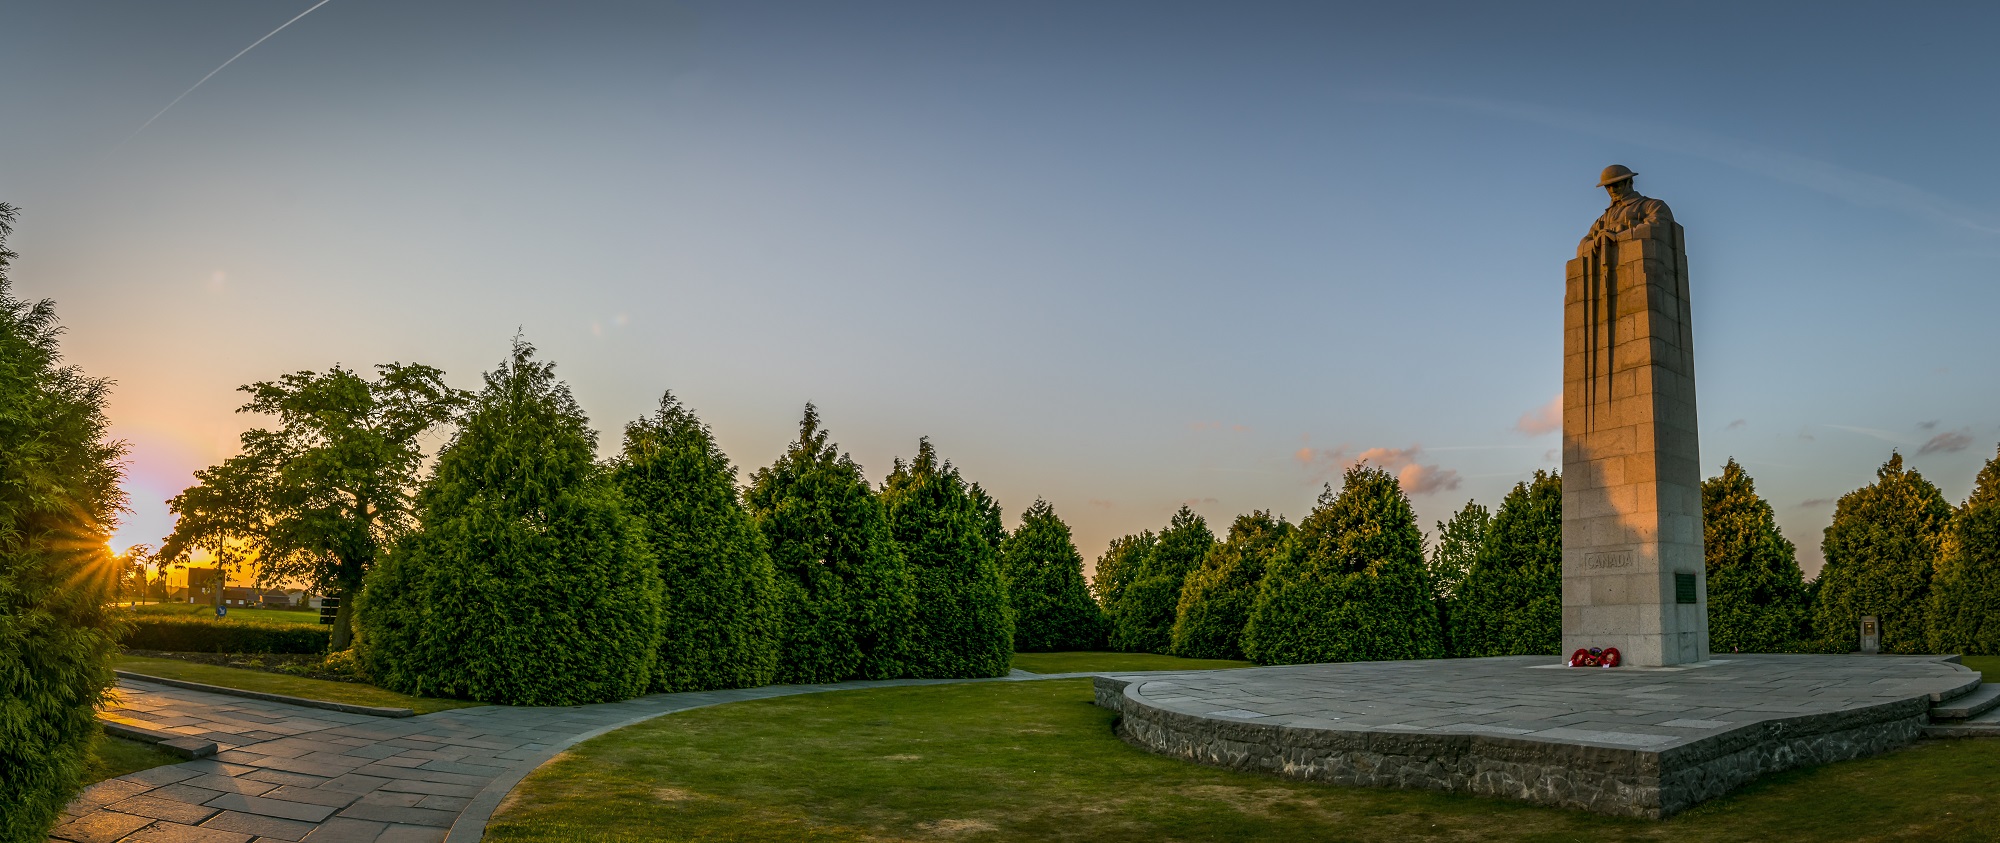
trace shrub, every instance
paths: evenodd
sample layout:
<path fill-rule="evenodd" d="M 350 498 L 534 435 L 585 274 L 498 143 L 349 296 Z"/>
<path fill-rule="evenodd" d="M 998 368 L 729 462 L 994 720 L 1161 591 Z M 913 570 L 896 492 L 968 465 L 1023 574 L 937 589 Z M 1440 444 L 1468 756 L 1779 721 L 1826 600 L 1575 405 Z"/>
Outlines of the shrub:
<path fill-rule="evenodd" d="M 907 676 L 942 678 L 996 677 L 1010 672 L 1014 626 L 994 546 L 988 543 L 989 514 L 950 462 L 940 463 L 934 447 L 924 438 L 915 457 L 907 466 L 898 458 L 880 496 L 890 531 L 902 551 L 909 574 L 914 610 L 904 655 Z"/>
<path fill-rule="evenodd" d="M 626 425 L 624 451 L 613 463 L 613 475 L 631 511 L 641 521 L 663 583 L 661 646 L 650 689 L 670 692 L 758 686 L 771 682 L 777 670 L 779 625 L 775 571 L 760 533 L 739 499 L 732 467 L 706 427 L 668 393 L 654 415 Z"/>
<path fill-rule="evenodd" d="M 316 654 L 328 652 L 331 628 L 324 626 L 272 622 L 213 620 L 194 617 L 142 614 L 134 617 L 119 643 L 128 648 L 179 652 L 293 654 Z"/>
<path fill-rule="evenodd" d="M 441 451 L 433 478 L 417 500 L 418 526 L 368 576 L 359 607 L 363 668 L 383 687 L 414 695 L 459 697 L 513 705 L 567 705 L 627 699 L 644 692 L 659 650 L 660 582 L 639 523 L 627 513 L 607 473 L 594 463 L 595 438 L 566 386 L 555 380 L 552 365 L 533 360 L 533 348 L 517 340 L 510 359 L 489 374 L 452 441 Z"/>
<path fill-rule="evenodd" d="M 1137 572 L 1118 602 L 1109 607 L 1112 620 L 1111 646 L 1123 652 L 1169 653 L 1182 589 L 1188 575 L 1201 564 L 1215 544 L 1214 536 L 1200 516 L 1182 506 L 1143 557 Z"/>
<path fill-rule="evenodd" d="M 2000 654 L 2000 455 L 1987 462 L 1975 481 L 1974 490 L 1957 512 L 1949 529 L 1933 583 L 1929 638 L 1933 652 L 1991 655 Z"/>
<path fill-rule="evenodd" d="M 1859 617 L 1871 614 L 1879 618 L 1882 651 L 1892 653 L 1917 653 L 1926 650 L 1928 627 L 1926 619 L 1932 573 L 1937 562 L 1939 546 L 1953 511 L 1937 488 L 1913 469 L 1905 469 L 1900 454 L 1896 453 L 1878 470 L 1877 481 L 1841 497 L 1832 522 L 1826 529 L 1823 545 L 1825 560 L 1813 609 L 1815 634 L 1827 642 L 1846 642 L 1850 650 L 1858 636 Z"/>
<path fill-rule="evenodd" d="M 29 303 L 13 298 L 6 270 L 14 254 L 3 248 L 16 213 L 14 207 L 0 203 L 0 842 L 41 841 L 75 792 L 97 729 L 93 711 L 114 679 L 109 666 L 117 623 L 105 607 L 113 592 L 116 568 L 106 545 L 125 498 L 120 491 L 122 444 L 108 440 L 104 409 L 109 383 L 60 364 L 59 330 L 52 302 Z"/>
<path fill-rule="evenodd" d="M 1557 653 L 1561 645 L 1562 622 L 1561 477 L 1538 470 L 1531 482 L 1519 483 L 1506 495 L 1490 522 L 1471 566 L 1446 608 L 1453 656 L 1470 657 Z"/>
<path fill-rule="evenodd" d="M 1215 546 L 1199 569 L 1190 574 L 1182 590 L 1172 637 L 1172 654 L 1186 658 L 1243 659 L 1241 637 L 1268 563 L 1294 529 L 1288 522 L 1263 510 L 1237 517 L 1224 543 Z"/>
<path fill-rule="evenodd" d="M 1020 526 L 1007 537 L 1000 547 L 1001 568 L 1007 579 L 1009 597 L 1015 613 L 1014 646 L 1015 651 L 1042 652 L 1098 649 L 1105 646 L 1109 622 L 1102 608 L 1090 597 L 1083 577 L 1082 560 L 1068 528 L 1046 501 L 1039 499 L 1023 513 Z"/>
<path fill-rule="evenodd" d="M 1808 595 L 1803 576 L 1795 558 L 1795 546 L 1779 532 L 1771 505 L 1756 494 L 1751 477 L 1731 458 L 1720 475 L 1703 481 L 1702 487 L 1710 646 L 1715 652 L 1781 652 L 1807 636 L 1809 616 Z"/>
<path fill-rule="evenodd" d="M 1270 564 L 1247 623 L 1243 642 L 1246 655 L 1261 664 L 1271 664 L 1428 658 L 1442 656 L 1438 623 L 1424 575 L 1423 538 L 1408 500 L 1394 476 L 1378 468 L 1360 464 L 1346 472 L 1340 494 L 1326 488 L 1312 514 L 1302 521 Z"/>
<path fill-rule="evenodd" d="M 831 444 L 813 405 L 807 404 L 798 439 L 775 463 L 754 473 L 744 499 L 766 539 L 778 574 L 785 629 L 777 681 L 802 684 L 839 681 L 856 677 L 874 679 L 892 678 L 903 675 L 903 643 L 908 636 L 913 609 L 908 573 L 877 499 L 857 464 Z"/>

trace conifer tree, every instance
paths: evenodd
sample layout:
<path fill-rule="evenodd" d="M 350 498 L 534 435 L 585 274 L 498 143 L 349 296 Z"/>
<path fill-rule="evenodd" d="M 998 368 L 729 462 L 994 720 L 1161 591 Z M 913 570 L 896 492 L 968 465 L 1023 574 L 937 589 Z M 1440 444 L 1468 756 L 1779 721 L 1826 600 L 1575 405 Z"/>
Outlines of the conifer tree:
<path fill-rule="evenodd" d="M 1427 560 L 1427 577 L 1432 593 L 1433 603 L 1437 610 L 1441 629 L 1445 636 L 1444 646 L 1446 653 L 1456 653 L 1457 649 L 1451 639 L 1454 626 L 1451 620 L 1451 605 L 1479 552 L 1491 523 L 1491 515 L 1485 506 L 1469 501 L 1447 522 L 1437 522 L 1438 541 Z"/>
<path fill-rule="evenodd" d="M 1933 584 L 1929 636 L 1932 652 L 1986 655 L 2000 655 L 2000 455 L 1996 455 L 1978 474 L 1971 495 L 1957 511 L 1949 528 Z"/>
<path fill-rule="evenodd" d="M 906 673 L 911 676 L 931 678 L 1001 677 L 1010 671 L 1014 628 L 995 547 L 988 540 L 989 513 L 949 461 L 942 462 L 927 438 L 920 440 L 918 453 L 908 465 L 897 459 L 880 496 L 892 535 L 902 550 L 910 578 L 915 613 L 905 645 Z"/>
<path fill-rule="evenodd" d="M 1004 527 L 1004 513 L 999 503 L 976 482 L 972 482 L 969 487 L 969 492 L 975 503 L 981 517 L 981 535 L 997 553 L 1008 534 Z"/>
<path fill-rule="evenodd" d="M 775 571 L 759 531 L 738 497 L 734 469 L 706 426 L 668 392 L 653 415 L 626 424 L 623 452 L 612 462 L 612 473 L 632 514 L 641 522 L 663 583 L 661 646 L 649 689 L 670 692 L 748 687 L 769 684 L 776 675 L 780 620 Z"/>
<path fill-rule="evenodd" d="M 1149 550 L 1123 596 L 1110 610 L 1113 625 L 1111 645 L 1115 649 L 1128 652 L 1168 653 L 1172 642 L 1172 630 L 1186 577 L 1206 558 L 1216 541 L 1202 518 L 1183 504 Z"/>
<path fill-rule="evenodd" d="M 1139 534 L 1125 536 L 1112 540 L 1096 562 L 1091 582 L 1093 596 L 1106 612 L 1108 623 L 1113 608 L 1123 599 L 1125 592 L 1140 573 L 1146 559 L 1158 538 L 1148 529 Z"/>
<path fill-rule="evenodd" d="M 107 610 L 116 580 L 115 563 L 107 545 L 126 498 L 121 491 L 123 444 L 109 438 L 105 409 L 110 383 L 61 364 L 58 320 L 51 301 L 26 302 L 13 297 L 7 270 L 15 254 L 4 247 L 17 209 L 0 202 L 0 841 L 41 843 L 77 789 L 98 728 L 94 710 L 112 684 L 115 623 Z"/>
<path fill-rule="evenodd" d="M 1424 540 L 1409 502 L 1393 474 L 1366 464 L 1347 469 L 1339 495 L 1326 487 L 1314 511 L 1301 522 L 1268 567 L 1245 629 L 1243 644 L 1248 658 L 1261 664 L 1276 664 L 1429 658 L 1442 656 L 1440 631 L 1424 572 Z"/>
<path fill-rule="evenodd" d="M 644 693 L 659 651 L 661 583 L 640 522 L 629 515 L 608 473 L 594 461 L 596 437 L 566 385 L 555 379 L 553 365 L 535 360 L 533 347 L 517 338 L 509 358 L 487 376 L 417 501 L 418 527 L 369 573 L 357 612 L 363 631 L 361 657 L 372 679 L 385 687 L 410 694 L 466 698 L 512 705 L 569 705 L 626 699 Z"/>
<path fill-rule="evenodd" d="M 766 539 L 777 572 L 784 608 L 778 682 L 796 684 L 832 682 L 854 678 L 885 679 L 904 675 L 904 643 L 910 631 L 913 607 L 908 573 L 878 499 L 858 465 L 831 443 L 814 406 L 807 404 L 797 439 L 777 461 L 754 474 L 744 499 Z"/>
<path fill-rule="evenodd" d="M 1048 502 L 1039 499 L 1023 513 L 1020 526 L 1002 543 L 1000 557 L 1015 615 L 1014 650 L 1025 652 L 1041 652 L 1101 649 L 1106 644 L 1109 620 L 1102 609 L 1090 596 L 1083 577 L 1083 560 L 1072 540 L 1070 531 Z"/>
<path fill-rule="evenodd" d="M 1172 653 L 1180 657 L 1216 659 L 1243 659 L 1243 631 L 1267 565 L 1293 531 L 1291 524 L 1265 510 L 1236 517 L 1224 542 L 1216 545 L 1198 569 L 1189 575 L 1182 591 L 1172 637 Z"/>
<path fill-rule="evenodd" d="M 1882 651 L 1893 653 L 1917 653 L 1925 650 L 1929 631 L 1926 617 L 1932 575 L 1938 560 L 1939 547 L 1953 512 L 1940 491 L 1914 469 L 1905 469 L 1900 452 L 1878 469 L 1876 482 L 1844 495 L 1838 502 L 1832 523 L 1826 528 L 1823 543 L 1825 562 L 1813 611 L 1815 631 L 1824 643 L 1852 645 L 1858 639 L 1858 619 L 1869 614 L 1879 619 Z"/>
<path fill-rule="evenodd" d="M 1704 480 L 1702 487 L 1710 645 L 1714 652 L 1780 652 L 1808 636 L 1809 608 L 1803 574 L 1796 561 L 1794 545 L 1779 532 L 1771 506 L 1756 493 L 1752 479 L 1733 458 L 1727 462 L 1721 475 Z"/>
<path fill-rule="evenodd" d="M 1492 519 L 1472 565 L 1447 606 L 1453 655 L 1467 657 L 1557 653 L 1561 645 L 1561 481 L 1558 475 L 1538 470 L 1531 482 L 1519 483 L 1504 499 Z"/>

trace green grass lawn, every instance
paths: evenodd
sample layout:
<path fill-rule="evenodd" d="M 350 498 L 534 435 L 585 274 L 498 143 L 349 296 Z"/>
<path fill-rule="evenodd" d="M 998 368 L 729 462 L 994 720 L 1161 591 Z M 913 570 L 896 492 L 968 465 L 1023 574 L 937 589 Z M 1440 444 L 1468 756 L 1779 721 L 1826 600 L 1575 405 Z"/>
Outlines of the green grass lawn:
<path fill-rule="evenodd" d="M 443 710 L 483 705 L 475 702 L 408 696 L 361 683 L 323 680 L 177 660 L 120 655 L 115 658 L 115 668 L 142 674 L 240 689 L 358 705 L 409 708 L 420 714 Z"/>
<path fill-rule="evenodd" d="M 317 624 L 319 620 L 319 612 L 313 611 L 228 607 L 227 616 L 221 620 L 251 620 L 284 623 Z M 144 615 L 171 615 L 215 619 L 213 606 L 205 604 L 155 603 L 122 608 Z"/>
<path fill-rule="evenodd" d="M 580 744 L 527 778 L 489 826 L 485 840 L 500 843 L 665 840 L 875 841 L 888 840 L 1235 841 L 1239 840 L 1452 841 L 1990 841 L 2000 837 L 2000 741 L 1941 741 L 1870 759 L 1780 774 L 1665 822 L 1618 819 L 1503 800 L 1381 789 L 1346 788 L 1215 769 L 1144 753 L 1112 735 L 1112 713 L 1093 706 L 1087 679 L 843 691 L 734 704 L 669 715 Z"/>
<path fill-rule="evenodd" d="M 1046 674 L 1107 671 L 1201 670 L 1248 667 L 1253 664 L 1245 661 L 1206 659 L 1189 659 L 1145 653 L 1095 652 L 1054 652 L 1050 653 L 1016 653 L 1011 664 L 1015 668 L 1034 673 Z"/>
<path fill-rule="evenodd" d="M 1961 659 L 1963 665 L 1973 670 L 1981 672 L 1985 682 L 2000 682 L 2000 656 L 1966 656 Z"/>
<path fill-rule="evenodd" d="M 169 764 L 180 763 L 183 759 L 149 744 L 106 735 L 100 732 L 93 740 L 90 748 L 91 754 L 81 783 L 87 785 L 146 769 Z"/>

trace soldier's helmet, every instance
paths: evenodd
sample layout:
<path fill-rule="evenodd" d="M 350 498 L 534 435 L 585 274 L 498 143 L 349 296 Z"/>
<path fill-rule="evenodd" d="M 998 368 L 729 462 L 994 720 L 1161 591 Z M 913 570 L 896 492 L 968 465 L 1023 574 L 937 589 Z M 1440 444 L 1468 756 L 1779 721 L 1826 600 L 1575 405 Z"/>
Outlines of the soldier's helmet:
<path fill-rule="evenodd" d="M 1630 180 L 1638 174 L 1624 165 L 1613 164 L 1602 171 L 1599 187 L 1603 187 L 1617 182 Z"/>

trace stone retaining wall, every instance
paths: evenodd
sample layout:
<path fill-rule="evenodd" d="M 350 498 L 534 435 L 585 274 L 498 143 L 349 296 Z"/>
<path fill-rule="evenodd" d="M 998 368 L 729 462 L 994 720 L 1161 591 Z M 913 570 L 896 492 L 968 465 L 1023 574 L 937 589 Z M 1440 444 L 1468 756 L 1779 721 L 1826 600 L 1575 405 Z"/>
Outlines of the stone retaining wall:
<path fill-rule="evenodd" d="M 1759 776 L 1793 768 L 1864 757 L 1913 743 L 1927 722 L 1928 700 L 1919 698 L 1836 712 L 1763 721 L 1699 741 L 1659 751 L 1467 733 L 1375 731 L 1292 727 L 1178 713 L 1145 704 L 1126 680 L 1102 675 L 1095 680 L 1096 704 L 1119 713 L 1118 735 L 1150 751 L 1214 766 L 1345 785 L 1422 789 L 1502 797 L 1614 815 L 1663 818 L 1735 789 Z"/>

